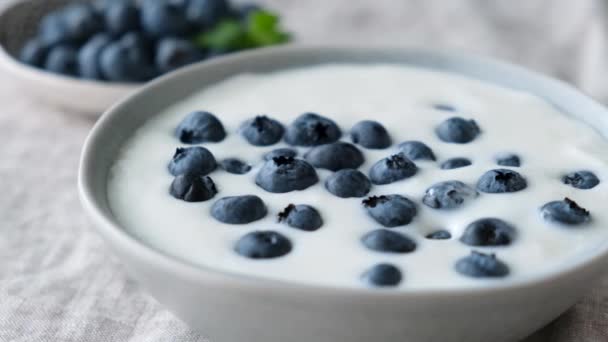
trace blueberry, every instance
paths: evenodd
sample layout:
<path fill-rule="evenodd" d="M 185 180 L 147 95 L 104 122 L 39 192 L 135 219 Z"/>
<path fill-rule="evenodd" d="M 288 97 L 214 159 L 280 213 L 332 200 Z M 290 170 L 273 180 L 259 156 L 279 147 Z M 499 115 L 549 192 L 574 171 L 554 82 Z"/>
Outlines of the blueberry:
<path fill-rule="evenodd" d="M 445 161 L 441 163 L 440 168 L 445 170 L 449 169 L 453 169 L 460 168 L 472 165 L 472 163 L 469 159 L 465 158 L 458 157 L 456 158 L 452 158 Z"/>
<path fill-rule="evenodd" d="M 377 229 L 363 236 L 361 240 L 364 246 L 373 251 L 393 253 L 408 253 L 413 252 L 416 248 L 416 243 L 411 239 L 405 235 L 401 234 L 401 233 L 385 229 Z"/>
<path fill-rule="evenodd" d="M 284 126 L 276 120 L 269 118 L 266 116 L 257 116 L 254 118 L 246 121 L 241 127 L 241 134 L 249 143 L 255 146 L 267 146 L 275 144 L 281 140 L 284 133 Z"/>
<path fill-rule="evenodd" d="M 507 169 L 494 169 L 486 172 L 479 180 L 477 184 L 477 190 L 487 193 L 501 193 L 516 192 L 525 189 L 527 186 L 527 182 L 525 178 L 515 171 Z"/>
<path fill-rule="evenodd" d="M 170 187 L 170 194 L 174 197 L 189 202 L 201 202 L 206 201 L 214 197 L 217 193 L 216 187 L 211 177 L 194 174 L 182 174 L 175 178 Z"/>
<path fill-rule="evenodd" d="M 515 154 L 507 153 L 508 154 L 503 154 L 499 155 L 496 159 L 496 163 L 501 166 L 515 167 L 519 167 L 521 165 L 521 161 L 519 156 Z"/>
<path fill-rule="evenodd" d="M 104 27 L 103 20 L 97 13 L 92 5 L 79 3 L 70 5 L 63 10 L 63 24 L 72 42 L 81 42 L 86 40 L 95 34 L 102 31 Z"/>
<path fill-rule="evenodd" d="M 78 66 L 77 59 L 78 53 L 76 49 L 70 46 L 59 45 L 51 49 L 45 63 L 44 68 L 47 70 L 52 72 L 69 76 L 78 76 Z"/>
<path fill-rule="evenodd" d="M 100 57 L 100 65 L 104 78 L 110 81 L 119 82 L 141 82 L 149 80 L 155 76 L 155 69 L 152 62 L 152 57 L 147 45 L 147 41 L 141 34 L 135 33 L 130 33 L 122 37 L 119 41 L 113 42 L 105 47 L 102 51 Z"/>
<path fill-rule="evenodd" d="M 266 161 L 272 160 L 274 158 L 281 157 L 290 158 L 294 158 L 296 157 L 298 153 L 294 149 L 288 148 L 278 148 L 267 153 L 263 156 L 263 160 Z"/>
<path fill-rule="evenodd" d="M 449 143 L 455 143 L 462 144 L 472 142 L 480 133 L 480 129 L 474 120 L 469 120 L 459 117 L 452 117 L 441 123 L 436 129 L 437 136 L 443 141 Z"/>
<path fill-rule="evenodd" d="M 42 44 L 48 47 L 54 47 L 61 44 L 72 44 L 74 42 L 66 25 L 63 11 L 56 11 L 50 13 L 44 17 L 41 21 L 39 29 L 39 38 Z"/>
<path fill-rule="evenodd" d="M 456 271 L 466 276 L 476 278 L 499 277 L 503 277 L 509 275 L 509 267 L 502 261 L 496 258 L 495 254 L 484 254 L 473 250 L 470 255 L 460 259 L 456 262 L 455 267 Z"/>
<path fill-rule="evenodd" d="M 379 287 L 390 287 L 397 286 L 402 280 L 402 275 L 400 270 L 395 265 L 384 263 L 375 265 L 363 274 L 363 280 L 372 286 Z"/>
<path fill-rule="evenodd" d="M 111 43 L 111 39 L 109 35 L 101 33 L 92 37 L 80 50 L 78 54 L 78 63 L 80 76 L 87 79 L 100 80 L 104 78 L 101 70 L 100 57 L 101 53 L 105 47 Z"/>
<path fill-rule="evenodd" d="M 589 171 L 577 171 L 564 175 L 562 178 L 562 182 L 575 188 L 580 189 L 589 189 L 593 188 L 600 183 L 600 181 L 597 176 L 593 173 Z"/>
<path fill-rule="evenodd" d="M 427 240 L 428 239 L 435 240 L 444 240 L 451 239 L 451 233 L 445 230 L 440 230 L 433 232 L 426 235 Z"/>
<path fill-rule="evenodd" d="M 399 195 L 387 195 L 385 196 L 372 196 L 362 202 L 369 215 L 382 225 L 386 227 L 395 227 L 409 224 L 417 214 L 417 209 L 415 204 L 409 199 Z"/>
<path fill-rule="evenodd" d="M 298 117 L 287 129 L 285 135 L 285 140 L 288 144 L 298 146 L 314 146 L 331 143 L 339 140 L 342 134 L 340 129 L 336 124 L 336 123 L 329 119 L 314 113 L 306 113 Z"/>
<path fill-rule="evenodd" d="M 433 105 L 433 109 L 434 108 L 437 110 L 442 111 L 455 112 L 456 110 L 456 108 L 455 107 L 451 105 L 438 103 L 438 104 Z"/>
<path fill-rule="evenodd" d="M 387 131 L 380 123 L 375 121 L 366 120 L 356 123 L 351 130 L 351 138 L 354 143 L 370 149 L 383 149 L 388 147 L 392 144 L 392 140 Z"/>
<path fill-rule="evenodd" d="M 27 41 L 20 52 L 19 59 L 21 62 L 32 66 L 40 68 L 44 65 L 48 53 L 48 49 L 39 39 L 35 38 Z"/>
<path fill-rule="evenodd" d="M 167 73 L 187 65 L 201 61 L 204 57 L 200 49 L 188 40 L 170 37 L 162 39 L 158 44 L 156 53 L 155 63 L 158 70 L 163 73 Z"/>
<path fill-rule="evenodd" d="M 554 201 L 547 203 L 541 207 L 541 214 L 544 219 L 548 221 L 570 225 L 579 225 L 587 222 L 591 219 L 589 211 L 581 207 L 576 202 L 566 197 L 563 201 Z"/>
<path fill-rule="evenodd" d="M 238 159 L 234 158 L 229 158 L 221 161 L 219 164 L 222 169 L 228 172 L 233 174 L 242 175 L 248 173 L 252 168 L 251 166 L 244 162 Z"/>
<path fill-rule="evenodd" d="M 41 21 L 39 29 L 39 36 L 42 43 L 49 47 L 53 47 L 62 44 L 78 44 L 86 40 L 103 29 L 103 24 L 102 20 L 91 5 L 82 3 L 70 5 L 60 10 L 47 14 Z"/>
<path fill-rule="evenodd" d="M 357 170 L 351 169 L 344 169 L 335 173 L 328 178 L 325 183 L 326 189 L 337 197 L 345 198 L 356 197 L 363 197 L 368 194 L 371 188 L 371 182 L 364 174 Z"/>
<path fill-rule="evenodd" d="M 475 221 L 468 225 L 460 239 L 461 242 L 471 246 L 503 246 L 510 245 L 515 238 L 516 232 L 515 228 L 510 224 L 500 219 L 494 218 L 484 218 Z"/>
<path fill-rule="evenodd" d="M 303 156 L 309 163 L 318 168 L 327 169 L 333 171 L 337 171 L 343 169 L 355 169 L 361 166 L 364 162 L 364 158 L 362 152 L 352 144 L 343 142 L 337 142 L 314 147 Z"/>
<path fill-rule="evenodd" d="M 399 144 L 398 149 L 407 157 L 411 160 L 415 161 L 416 160 L 426 160 L 435 161 L 436 157 L 430 147 L 423 143 L 419 141 L 407 141 Z"/>
<path fill-rule="evenodd" d="M 114 36 L 120 36 L 132 31 L 138 31 L 140 28 L 140 17 L 141 15 L 138 7 L 130 1 L 108 1 L 103 11 L 103 14 L 105 26 L 108 33 Z"/>
<path fill-rule="evenodd" d="M 316 231 L 323 225 L 323 221 L 318 211 L 313 207 L 306 205 L 297 205 L 289 204 L 282 212 L 278 214 L 278 218 L 279 222 L 285 222 L 290 227 L 306 231 Z"/>
<path fill-rule="evenodd" d="M 472 188 L 462 182 L 453 180 L 454 181 L 446 181 L 435 184 L 426 190 L 425 194 L 422 200 L 423 203 L 428 206 L 435 209 L 454 209 L 463 205 L 466 200 L 477 197 L 478 193 Z"/>
<path fill-rule="evenodd" d="M 376 185 L 381 185 L 388 184 L 414 176 L 417 172 L 417 166 L 402 153 L 397 154 L 381 160 L 373 165 L 370 171 L 370 178 L 372 183 Z"/>
<path fill-rule="evenodd" d="M 144 32 L 150 36 L 159 37 L 175 36 L 180 37 L 189 33 L 190 29 L 190 25 L 187 20 L 186 12 L 183 7 L 168 0 L 158 0 L 154 1 L 147 1 L 142 4 L 140 21 Z"/>
<path fill-rule="evenodd" d="M 235 251 L 240 255 L 252 259 L 270 259 L 283 256 L 289 253 L 292 249 L 292 243 L 288 238 L 277 232 L 271 231 L 257 231 L 246 234 L 235 244 Z"/>
<path fill-rule="evenodd" d="M 189 0 L 186 11 L 188 20 L 199 28 L 206 29 L 212 28 L 217 23 L 221 20 L 227 18 L 230 14 L 230 8 L 228 2 L 225 0 Z"/>
<path fill-rule="evenodd" d="M 153 52 L 153 48 L 156 43 L 156 40 L 147 36 L 141 32 L 136 31 L 132 31 L 127 33 L 121 37 L 122 43 L 127 46 L 135 46 L 144 51 L 149 56 L 149 60 L 153 60 L 152 56 Z"/>
<path fill-rule="evenodd" d="M 189 148 L 177 148 L 175 153 L 168 167 L 169 170 L 172 175 L 177 176 L 183 174 L 206 175 L 215 170 L 217 166 L 216 161 L 212 153 L 204 147 L 191 147 Z"/>
<path fill-rule="evenodd" d="M 222 124 L 216 116 L 208 112 L 200 111 L 190 113 L 177 127 L 175 134 L 182 143 L 191 144 L 198 144 L 208 142 L 220 142 L 226 137 L 226 133 Z"/>
<path fill-rule="evenodd" d="M 211 209 L 211 215 L 216 219 L 221 222 L 229 224 L 247 224 L 261 219 L 265 217 L 267 213 L 267 209 L 262 199 L 254 195 L 246 195 L 244 196 L 224 197 L 214 203 Z"/>
<path fill-rule="evenodd" d="M 317 183 L 319 179 L 315 170 L 310 164 L 303 160 L 286 157 L 276 157 L 264 163 L 256 178 L 256 184 L 265 190 L 272 193 L 285 193 L 297 190 L 303 190 Z"/>

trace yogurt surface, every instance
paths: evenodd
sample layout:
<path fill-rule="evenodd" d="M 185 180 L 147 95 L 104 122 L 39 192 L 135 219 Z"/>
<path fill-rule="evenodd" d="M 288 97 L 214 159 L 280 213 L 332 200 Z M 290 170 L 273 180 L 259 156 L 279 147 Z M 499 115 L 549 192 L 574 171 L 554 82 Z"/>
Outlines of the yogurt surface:
<path fill-rule="evenodd" d="M 264 74 L 243 74 L 204 89 L 160 112 L 137 130 L 121 150 L 110 173 L 108 197 L 112 212 L 129 233 L 155 249 L 195 264 L 227 272 L 299 283 L 338 287 L 366 287 L 361 278 L 363 272 L 377 263 L 388 262 L 401 268 L 403 280 L 397 289 L 417 289 L 485 286 L 499 282 L 509 282 L 554 269 L 604 242 L 608 237 L 608 211 L 604 207 L 608 200 L 608 164 L 606 140 L 590 127 L 569 117 L 538 97 L 454 74 L 396 65 L 359 65 L 338 64 L 311 67 Z M 414 177 L 391 184 L 373 186 L 369 195 L 401 194 L 417 203 L 418 214 L 410 225 L 389 229 L 403 233 L 417 242 L 416 252 L 405 254 L 388 254 L 367 250 L 359 240 L 367 233 L 382 227 L 369 216 L 361 204 L 363 198 L 338 198 L 325 189 L 324 182 L 333 172 L 317 169 L 321 181 L 309 189 L 282 194 L 268 193 L 255 184 L 255 176 L 263 163 L 262 156 L 273 149 L 287 146 L 284 142 L 268 147 L 251 146 L 238 132 L 240 125 L 247 119 L 264 114 L 287 125 L 304 112 L 314 112 L 334 120 L 344 132 L 342 140 L 350 142 L 349 129 L 360 120 L 377 120 L 387 128 L 393 140 L 393 146 L 383 150 L 371 150 L 358 146 L 367 158 L 360 170 L 366 174 L 375 162 L 398 152 L 397 145 L 405 140 L 420 140 L 432 148 L 438 161 L 415 161 L 420 171 Z M 220 192 L 211 201 L 190 204 L 174 198 L 167 192 L 173 179 L 166 168 L 177 147 L 185 147 L 174 135 L 175 128 L 186 115 L 195 110 L 210 111 L 221 120 L 228 134 L 224 142 L 203 144 L 219 160 L 235 157 L 250 163 L 254 168 L 247 175 L 233 175 L 218 169 L 210 174 Z M 521 157 L 521 167 L 514 168 L 527 179 L 528 187 L 516 193 L 482 194 L 457 210 L 436 210 L 423 205 L 421 200 L 427 188 L 441 181 L 459 180 L 473 187 L 485 171 L 501 168 L 494 159 L 502 153 L 515 153 Z M 264 219 L 245 225 L 227 225 L 210 217 L 211 206 L 218 198 L 248 194 L 260 195 L 268 207 L 268 214 Z M 235 253 L 234 246 L 240 237 L 255 230 L 274 230 L 288 237 L 293 243 L 293 250 L 286 256 L 270 260 L 249 260 Z M 496 217 L 511 223 L 517 230 L 517 237 L 509 247 L 470 247 L 457 240 L 470 222 L 487 217 Z M 463 276 L 455 271 L 454 264 L 473 250 L 495 254 L 511 268 L 508 277 L 497 279 L 476 279 Z M 565 227 L 546 222 L 538 212 L 542 204 L 569 197 L 591 212 L 592 221 L 583 226 Z M 483 131 L 472 143 L 452 144 L 443 142 L 435 135 L 435 126 L 452 116 L 474 119 Z M 291 203 L 312 205 L 321 213 L 325 224 L 315 232 L 299 231 L 277 221 L 277 214 Z M 590 169 L 599 177 L 601 183 L 588 191 L 562 184 L 561 177 L 567 172 Z M 473 161 L 471 166 L 450 170 L 439 168 L 441 162 L 454 157 L 464 157 Z M 450 240 L 428 240 L 425 235 L 441 229 L 453 234 Z M 455 112 L 434 109 L 435 104 L 453 105 Z M 299 158 L 309 149 L 299 148 Z"/>

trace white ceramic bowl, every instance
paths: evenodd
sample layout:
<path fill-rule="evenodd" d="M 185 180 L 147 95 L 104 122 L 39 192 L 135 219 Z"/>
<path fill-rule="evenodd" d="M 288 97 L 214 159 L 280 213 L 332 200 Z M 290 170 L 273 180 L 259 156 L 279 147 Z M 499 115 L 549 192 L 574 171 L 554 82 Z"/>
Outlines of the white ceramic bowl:
<path fill-rule="evenodd" d="M 35 35 L 40 19 L 46 14 L 53 10 L 64 6 L 74 0 L 28 0 L 24 1 L 12 0 L 7 4 L 0 4 L 1 11 L 0 16 L 0 71 L 12 80 L 14 84 L 22 89 L 25 96 L 41 100 L 49 104 L 78 114 L 96 117 L 119 100 L 134 92 L 141 85 L 92 81 L 63 76 L 32 67 L 22 63 L 17 60 L 21 49 L 27 40 Z"/>
<path fill-rule="evenodd" d="M 99 232 L 123 261 L 131 275 L 157 299 L 194 328 L 200 330 L 215 342 L 284 342 L 457 341 L 512 341 L 521 339 L 548 323 L 576 302 L 603 275 L 608 259 L 608 241 L 565 264 L 559 272 L 546 272 L 505 284 L 500 283 L 481 289 L 379 291 L 319 287 L 240 276 L 205 267 L 199 267 L 166 255 L 140 242 L 126 233 L 109 209 L 106 192 L 108 171 L 120 147 L 144 121 L 165 107 L 204 87 L 241 72 L 264 72 L 329 62 L 370 63 L 399 63 L 459 73 L 539 95 L 565 112 L 589 123 L 602 132 L 608 134 L 608 112 L 602 106 L 565 84 L 508 64 L 456 53 L 390 49 L 311 47 L 285 47 L 250 52 L 189 67 L 155 81 L 104 114 L 92 131 L 84 147 L 81 163 L 79 185 L 83 205 Z"/>

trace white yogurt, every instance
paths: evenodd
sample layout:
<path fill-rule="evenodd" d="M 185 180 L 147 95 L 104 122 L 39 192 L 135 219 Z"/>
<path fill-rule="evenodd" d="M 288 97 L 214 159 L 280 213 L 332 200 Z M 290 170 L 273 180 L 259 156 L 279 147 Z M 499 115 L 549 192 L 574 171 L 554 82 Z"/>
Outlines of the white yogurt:
<path fill-rule="evenodd" d="M 152 247 L 189 262 L 227 272 L 301 283 L 340 287 L 362 287 L 361 274 L 376 263 L 389 262 L 401 267 L 404 277 L 399 289 L 483 286 L 497 282 L 508 282 L 557 268 L 603 242 L 608 236 L 608 212 L 605 208 L 608 198 L 607 142 L 591 128 L 566 116 L 538 97 L 453 74 L 393 65 L 326 65 L 267 74 L 246 74 L 237 76 L 194 94 L 158 114 L 137 131 L 118 155 L 110 176 L 108 195 L 112 211 L 128 232 Z M 406 140 L 422 140 L 434 150 L 439 162 L 416 161 L 420 171 L 415 177 L 387 185 L 373 187 L 370 195 L 401 194 L 418 203 L 418 215 L 411 224 L 394 229 L 414 239 L 419 246 L 414 253 L 394 255 L 369 251 L 359 241 L 364 234 L 380 227 L 361 206 L 361 198 L 343 199 L 331 195 L 322 185 L 331 172 L 319 170 L 320 183 L 304 191 L 279 194 L 268 193 L 256 186 L 254 180 L 265 153 L 284 144 L 262 148 L 249 145 L 237 132 L 242 121 L 263 113 L 287 125 L 300 114 L 311 111 L 335 120 L 345 133 L 342 140 L 349 141 L 348 131 L 356 122 L 366 119 L 377 120 L 387 127 L 396 145 L 386 150 L 363 150 L 367 161 L 360 169 L 366 174 L 373 163 L 397 151 L 396 144 Z M 219 116 L 229 136 L 220 144 L 203 144 L 218 158 L 239 157 L 255 166 L 249 174 L 240 176 L 216 170 L 211 175 L 220 192 L 214 199 L 203 203 L 187 203 L 169 196 L 168 189 L 173 179 L 166 167 L 180 141 L 173 136 L 174 129 L 187 114 L 196 110 L 207 110 Z M 514 152 L 522 157 L 522 167 L 515 169 L 527 178 L 528 189 L 512 194 L 482 194 L 459 209 L 448 211 L 435 210 L 423 205 L 420 200 L 428 187 L 440 181 L 459 180 L 473 186 L 485 171 L 497 168 L 494 157 L 501 152 Z M 267 218 L 247 225 L 226 225 L 210 217 L 210 207 L 219 197 L 256 194 L 264 200 L 269 210 Z M 292 240 L 295 249 L 286 256 L 271 260 L 250 260 L 236 254 L 233 249 L 235 242 L 246 233 L 257 230 L 276 230 Z M 512 246 L 472 248 L 457 240 L 471 221 L 484 217 L 502 218 L 517 227 L 518 235 Z M 467 278 L 453 270 L 456 260 L 469 254 L 472 249 L 494 253 L 510 267 L 511 273 L 506 278 L 489 280 Z M 538 210 L 544 203 L 569 197 L 591 212 L 592 222 L 584 227 L 564 228 L 543 222 Z M 470 144 L 442 143 L 434 133 L 434 127 L 453 115 L 476 119 L 483 133 Z M 313 205 L 324 218 L 324 226 L 316 232 L 303 232 L 278 223 L 275 216 L 290 203 Z M 581 190 L 562 184 L 560 178 L 564 173 L 583 169 L 592 171 L 603 181 L 593 189 Z M 438 163 L 451 157 L 466 157 L 473 161 L 473 166 L 451 170 L 441 170 Z M 423 236 L 438 229 L 448 230 L 453 235 L 451 240 L 427 240 Z M 435 102 L 456 106 L 458 113 L 433 110 Z"/>

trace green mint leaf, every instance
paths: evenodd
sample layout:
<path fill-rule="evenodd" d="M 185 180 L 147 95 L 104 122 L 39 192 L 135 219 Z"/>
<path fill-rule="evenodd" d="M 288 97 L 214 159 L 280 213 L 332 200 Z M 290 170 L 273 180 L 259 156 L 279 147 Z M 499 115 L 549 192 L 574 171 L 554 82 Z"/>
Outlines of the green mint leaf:
<path fill-rule="evenodd" d="M 279 18 L 277 15 L 267 11 L 259 10 L 260 11 L 255 11 L 250 14 L 247 21 L 247 34 L 249 38 L 257 47 L 273 45 L 284 43 L 289 40 L 289 35 L 281 30 L 279 23 Z"/>
<path fill-rule="evenodd" d="M 237 50 L 251 47 L 247 34 L 242 25 L 236 20 L 223 20 L 212 29 L 195 36 L 194 41 L 195 44 L 203 48 L 228 51 L 233 50 Z"/>
<path fill-rule="evenodd" d="M 207 49 L 225 51 L 234 51 L 253 48 L 279 44 L 287 42 L 290 38 L 289 34 L 282 31 L 279 24 L 279 16 L 267 11 L 260 10 L 250 13 L 246 21 L 242 22 L 235 19 L 226 19 L 220 22 L 211 29 L 200 33 L 194 36 L 192 40 L 194 44 L 203 49 Z"/>

